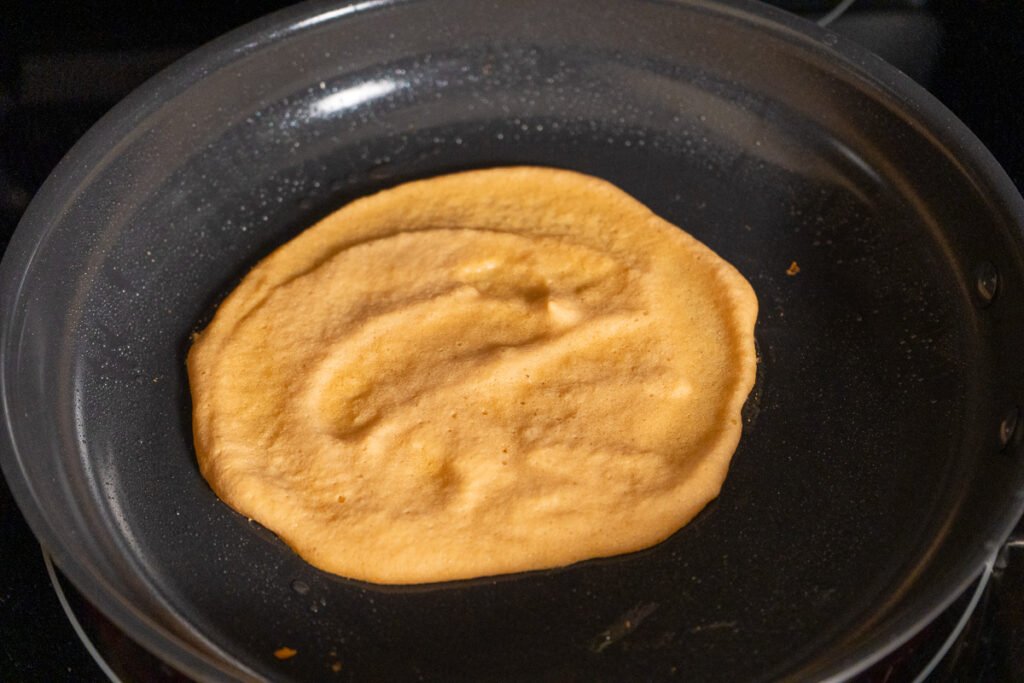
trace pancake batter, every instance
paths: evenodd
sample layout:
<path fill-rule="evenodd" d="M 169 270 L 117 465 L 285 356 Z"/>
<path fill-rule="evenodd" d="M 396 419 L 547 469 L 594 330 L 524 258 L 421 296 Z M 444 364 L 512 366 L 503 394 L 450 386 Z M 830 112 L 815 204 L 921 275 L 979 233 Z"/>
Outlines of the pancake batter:
<path fill-rule="evenodd" d="M 691 520 L 719 492 L 741 433 L 740 410 L 754 382 L 756 298 L 745 278 L 713 252 L 609 183 L 577 173 L 541 167 L 512 167 L 466 172 L 413 182 L 352 202 L 285 244 L 255 267 L 220 307 L 212 323 L 198 336 L 188 356 L 195 443 L 201 472 L 218 495 L 234 509 L 270 528 L 312 565 L 346 577 L 387 584 L 434 582 L 548 568 L 637 550 L 657 544 Z"/>

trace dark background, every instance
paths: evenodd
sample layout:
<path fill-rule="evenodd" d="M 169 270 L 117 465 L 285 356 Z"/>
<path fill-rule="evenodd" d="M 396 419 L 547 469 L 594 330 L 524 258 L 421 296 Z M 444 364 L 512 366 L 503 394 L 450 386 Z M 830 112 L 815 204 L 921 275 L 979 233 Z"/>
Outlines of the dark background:
<path fill-rule="evenodd" d="M 134 87 L 188 51 L 237 26 L 288 4 L 277 0 L 238 0 L 227 2 L 128 0 L 70 4 L 28 0 L 6 0 L 0 7 L 0 249 L 4 248 L 30 199 L 65 152 L 104 113 Z M 936 0 L 930 3 L 898 0 L 859 0 L 831 29 L 869 47 L 925 86 L 966 123 L 995 155 L 1019 189 L 1024 190 L 1024 3 L 1017 0 Z M 39 548 L 16 507 L 5 484 L 0 481 L 0 681 L 104 680 L 103 675 L 69 625 L 54 593 Z M 1011 681 L 1024 678 L 1024 547 L 1009 547 L 965 635 L 936 675 L 936 680 Z M 930 657 L 929 651 L 956 620 L 955 609 L 915 645 L 888 659 L 864 678 L 879 681 L 911 680 L 916 666 Z M 121 675 L 140 680 L 172 677 L 167 669 L 156 669 L 92 614 L 92 635 L 99 633 L 113 659 L 121 642 L 121 659 L 138 659 L 136 670 L 126 664 Z M 815 0 L 778 0 L 774 3 L 816 20 L 835 3 Z M 76 607 L 90 616 L 89 606 L 79 602 Z"/>

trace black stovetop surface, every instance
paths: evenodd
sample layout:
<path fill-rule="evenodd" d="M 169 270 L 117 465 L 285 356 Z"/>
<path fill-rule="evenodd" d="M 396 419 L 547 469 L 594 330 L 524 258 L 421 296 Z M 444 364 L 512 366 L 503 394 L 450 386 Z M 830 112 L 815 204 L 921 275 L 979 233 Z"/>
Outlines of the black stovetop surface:
<path fill-rule="evenodd" d="M 110 0 L 99 3 L 47 3 L 34 0 L 8 0 L 0 6 L 0 249 L 4 248 L 30 199 L 68 148 L 109 108 L 139 83 L 191 49 L 241 24 L 287 4 L 277 0 L 233 0 L 218 3 L 184 0 L 171 4 L 154 1 Z M 832 28 L 874 50 L 920 82 L 957 114 L 991 150 L 1020 190 L 1024 189 L 1024 4 L 1015 0 L 860 0 Z M 0 479 L 0 681 L 89 681 L 106 679 L 68 621 L 53 588 L 39 547 L 17 508 L 6 484 Z M 965 629 L 930 681 L 1024 681 L 1024 547 L 1007 547 Z M 181 679 L 138 648 L 64 583 L 85 630 L 123 678 L 138 680 Z M 970 601 L 971 590 L 917 638 L 865 674 L 864 681 L 913 681 L 947 636 Z M 810 17 L 820 16 L 836 3 L 830 0 L 778 0 L 774 3 Z M 1015 534 L 1024 539 L 1024 523 Z"/>

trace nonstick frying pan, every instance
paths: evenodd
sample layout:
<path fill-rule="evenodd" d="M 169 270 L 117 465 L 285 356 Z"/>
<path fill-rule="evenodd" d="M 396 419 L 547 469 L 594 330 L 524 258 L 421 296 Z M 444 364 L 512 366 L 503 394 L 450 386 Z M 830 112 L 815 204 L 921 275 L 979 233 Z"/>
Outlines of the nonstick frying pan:
<path fill-rule="evenodd" d="M 104 118 L 68 155 L 33 201 L 2 263 L 1 380 L 6 432 L 3 470 L 31 526 L 70 580 L 145 646 L 196 678 L 501 680 L 820 679 L 852 675 L 906 639 L 961 592 L 1006 537 L 1024 505 L 1024 462 L 1012 417 L 1024 398 L 1024 261 L 1022 200 L 988 153 L 952 115 L 898 72 L 838 37 L 775 10 L 746 2 L 374 0 L 352 4 L 306 4 L 253 23 L 187 57 L 143 86 Z M 252 264 L 315 220 L 354 197 L 403 181 L 466 168 L 523 163 L 568 167 L 609 179 L 712 247 L 747 276 L 760 296 L 758 384 L 746 407 L 744 435 L 721 496 L 680 532 L 650 551 L 529 574 L 421 587 L 385 588 L 325 575 L 302 562 L 270 533 L 226 508 L 204 483 L 194 462 L 184 358 L 191 337 Z M 280 646 L 298 650 L 286 661 L 273 656 Z"/>

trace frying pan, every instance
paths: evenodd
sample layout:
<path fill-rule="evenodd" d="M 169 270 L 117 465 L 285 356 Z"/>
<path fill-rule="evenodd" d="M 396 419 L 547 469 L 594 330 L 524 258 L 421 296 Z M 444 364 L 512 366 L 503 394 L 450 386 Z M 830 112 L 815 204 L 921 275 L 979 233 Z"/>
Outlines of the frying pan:
<path fill-rule="evenodd" d="M 1012 418 L 1023 399 L 1024 204 L 1002 171 L 962 123 L 901 74 L 831 33 L 751 2 L 372 0 L 302 5 L 251 24 L 190 55 L 142 87 L 105 117 L 64 159 L 30 206 L 3 261 L 0 376 L 6 432 L 3 472 L 36 534 L 74 584 L 146 647 L 198 679 L 622 680 L 680 677 L 691 680 L 829 679 L 851 676 L 905 640 L 961 592 L 1009 532 L 1024 504 L 1024 462 Z M 709 245 L 746 275 L 759 295 L 759 382 L 745 409 L 745 432 L 721 495 L 692 523 L 652 550 L 547 571 L 438 585 L 388 589 L 326 575 L 303 563 L 270 533 L 221 504 L 198 473 L 191 444 L 189 393 L 183 364 L 191 335 L 253 264 L 309 224 L 350 199 L 399 182 L 465 168 L 530 163 L 571 168 L 609 179 Z M 298 652 L 282 662 L 272 653 L 282 646 Z"/>

